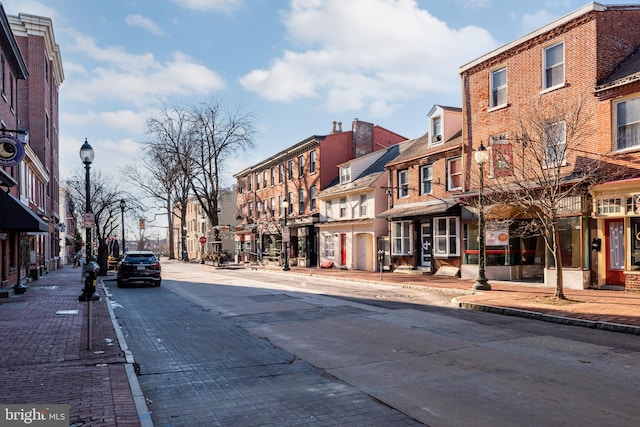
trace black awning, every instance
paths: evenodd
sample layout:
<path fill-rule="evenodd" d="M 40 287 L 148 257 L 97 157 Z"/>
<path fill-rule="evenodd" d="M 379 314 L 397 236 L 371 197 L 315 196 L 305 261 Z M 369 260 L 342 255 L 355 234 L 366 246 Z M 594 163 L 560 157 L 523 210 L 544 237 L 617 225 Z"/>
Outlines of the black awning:
<path fill-rule="evenodd" d="M 45 232 L 49 230 L 48 225 L 37 216 L 32 210 L 27 207 L 12 195 L 0 190 L 0 229 L 29 232 Z"/>

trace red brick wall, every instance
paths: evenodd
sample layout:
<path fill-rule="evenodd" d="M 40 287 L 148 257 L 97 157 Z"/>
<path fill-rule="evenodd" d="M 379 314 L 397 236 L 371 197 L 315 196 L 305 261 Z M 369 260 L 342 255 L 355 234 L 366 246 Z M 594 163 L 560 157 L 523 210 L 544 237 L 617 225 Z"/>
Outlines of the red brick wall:
<path fill-rule="evenodd" d="M 636 292 L 640 292 L 640 275 L 634 274 L 627 274 L 629 273 L 625 274 L 625 291 Z"/>

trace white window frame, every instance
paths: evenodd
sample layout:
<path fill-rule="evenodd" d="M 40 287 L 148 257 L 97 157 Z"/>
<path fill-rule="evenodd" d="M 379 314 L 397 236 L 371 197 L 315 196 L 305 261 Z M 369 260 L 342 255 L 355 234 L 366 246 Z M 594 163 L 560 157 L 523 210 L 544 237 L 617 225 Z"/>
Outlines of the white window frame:
<path fill-rule="evenodd" d="M 359 216 L 361 217 L 365 217 L 367 216 L 367 212 L 368 198 L 366 194 L 362 194 L 360 195 L 359 204 Z"/>
<path fill-rule="evenodd" d="M 347 198 L 345 197 L 339 199 L 339 217 L 342 218 L 346 218 L 347 216 Z"/>
<path fill-rule="evenodd" d="M 431 118 L 431 145 L 438 145 L 443 143 L 443 121 L 441 116 L 435 116 Z"/>
<path fill-rule="evenodd" d="M 562 41 L 549 46 L 543 50 L 543 91 L 552 89 L 563 86 L 565 83 L 565 49 L 564 42 Z M 557 46 L 562 46 L 562 59 L 559 63 L 549 64 L 547 62 L 548 52 L 552 49 L 559 47 Z M 562 72 L 561 81 L 554 84 L 553 85 L 548 76 L 548 72 L 553 69 L 561 67 Z"/>
<path fill-rule="evenodd" d="M 310 153 L 310 162 L 309 169 L 310 173 L 315 173 L 316 171 L 316 151 L 314 150 L 313 149 Z"/>
<path fill-rule="evenodd" d="M 507 66 L 499 69 L 492 71 L 490 77 L 490 108 L 498 108 L 507 105 L 508 100 L 507 99 L 508 94 L 507 89 Z M 504 74 L 504 82 L 499 86 L 496 78 L 502 73 Z M 499 101 L 502 97 L 502 102 Z"/>
<path fill-rule="evenodd" d="M 332 205 L 332 200 L 329 200 L 325 201 L 325 216 L 327 220 L 331 220 L 333 218 Z"/>
<path fill-rule="evenodd" d="M 462 161 L 461 157 L 452 158 L 447 160 L 447 180 L 448 184 L 447 189 L 449 191 L 458 190 L 462 190 L 462 173 L 463 175 Z M 452 173 L 451 165 L 455 162 L 460 162 L 461 168 L 460 166 L 459 172 Z M 460 185 L 455 187 L 453 177 L 455 176 L 460 176 Z"/>
<path fill-rule="evenodd" d="M 433 165 L 425 165 L 420 167 L 420 188 L 421 194 L 432 194 L 433 190 Z M 428 171 L 428 175 L 425 179 L 425 171 Z M 428 191 L 426 190 L 428 185 Z"/>
<path fill-rule="evenodd" d="M 340 183 L 346 183 L 351 181 L 350 166 L 341 166 L 340 169 Z"/>
<path fill-rule="evenodd" d="M 317 196 L 317 194 L 316 185 L 312 185 L 310 188 L 310 210 L 313 211 L 316 209 L 316 205 L 317 201 L 316 202 Z"/>
<path fill-rule="evenodd" d="M 548 123 L 545 128 L 544 155 L 544 160 L 546 167 L 561 166 L 566 164 L 567 149 L 566 136 L 566 124 L 563 120 L 558 122 Z M 561 136 L 558 136 L 557 132 L 553 129 L 561 126 Z"/>
<path fill-rule="evenodd" d="M 298 158 L 298 176 L 299 178 L 304 176 L 304 157 L 303 155 L 299 155 Z"/>
<path fill-rule="evenodd" d="M 434 257 L 438 257 L 443 258 L 460 255 L 460 223 L 458 217 L 436 217 L 433 221 L 433 251 Z M 442 219 L 445 221 L 445 225 L 444 230 L 440 228 Z M 455 249 L 452 251 L 452 241 L 455 241 Z M 454 233 L 451 232 L 452 221 L 453 223 Z M 445 245 L 440 245 L 442 241 Z"/>
<path fill-rule="evenodd" d="M 397 196 L 400 200 L 400 198 L 409 198 L 409 170 L 407 169 L 397 170 L 397 175 L 398 189 Z"/>
<path fill-rule="evenodd" d="M 330 259 L 334 259 L 335 257 L 335 239 L 332 233 L 326 233 L 324 237 L 324 247 L 325 257 Z"/>
<path fill-rule="evenodd" d="M 304 197 L 304 189 L 299 189 L 298 192 L 298 211 L 300 215 L 304 214 L 304 202 L 305 204 Z"/>
<path fill-rule="evenodd" d="M 413 221 L 394 221 L 391 225 L 391 251 L 393 256 L 405 256 L 413 254 Z M 399 250 L 395 249 L 399 246 Z"/>
<path fill-rule="evenodd" d="M 636 97 L 616 102 L 615 107 L 615 139 L 614 150 L 619 151 L 629 149 L 640 148 L 640 97 Z M 623 105 L 626 111 L 625 114 L 628 118 L 631 114 L 632 117 L 622 124 L 620 122 L 620 110 Z M 629 111 L 628 105 L 637 111 Z M 619 143 L 622 141 L 624 142 L 624 147 Z M 627 143 L 631 139 L 632 144 Z M 626 134 L 633 134 L 629 136 Z"/>

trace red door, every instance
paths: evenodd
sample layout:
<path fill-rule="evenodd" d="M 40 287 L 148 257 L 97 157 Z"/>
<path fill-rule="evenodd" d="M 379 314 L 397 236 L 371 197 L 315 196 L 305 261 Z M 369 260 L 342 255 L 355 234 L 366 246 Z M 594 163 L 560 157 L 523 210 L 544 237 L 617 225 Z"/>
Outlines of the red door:
<path fill-rule="evenodd" d="M 624 286 L 625 282 L 624 271 L 624 224 L 623 220 L 606 220 L 605 225 L 607 234 L 606 243 L 606 285 Z"/>
<path fill-rule="evenodd" d="M 347 261 L 346 237 L 344 233 L 340 235 L 340 241 L 341 261 L 341 265 L 346 265 Z"/>

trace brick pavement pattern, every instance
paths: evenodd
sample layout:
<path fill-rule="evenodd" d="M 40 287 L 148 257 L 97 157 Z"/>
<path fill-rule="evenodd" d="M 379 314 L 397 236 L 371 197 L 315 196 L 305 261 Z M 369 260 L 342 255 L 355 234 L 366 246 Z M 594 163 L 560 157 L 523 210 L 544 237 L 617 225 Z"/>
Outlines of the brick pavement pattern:
<path fill-rule="evenodd" d="M 88 426 L 109 426 L 126 427 L 141 426 L 125 368 L 125 355 L 120 349 L 107 306 L 107 299 L 100 289 L 101 301 L 92 302 L 92 333 L 91 350 L 87 350 L 87 302 L 77 302 L 83 286 L 80 268 L 64 267 L 29 283 L 27 293 L 0 299 L 0 376 L 2 383 L 0 390 L 0 402 L 6 404 L 70 404 L 70 424 L 76 423 Z M 76 314 L 63 314 L 74 310 L 78 310 Z"/>
<path fill-rule="evenodd" d="M 417 426 L 423 424 L 392 408 L 378 402 L 368 395 L 312 366 L 306 362 L 254 335 L 234 323 L 205 310 L 195 309 L 192 303 L 164 289 L 143 287 L 120 289 L 110 287 L 115 302 L 128 309 L 115 311 L 130 349 L 140 363 L 139 383 L 148 401 L 154 425 L 161 426 L 299 426 L 303 425 L 326 426 Z M 146 303 L 152 297 L 153 304 Z"/>

